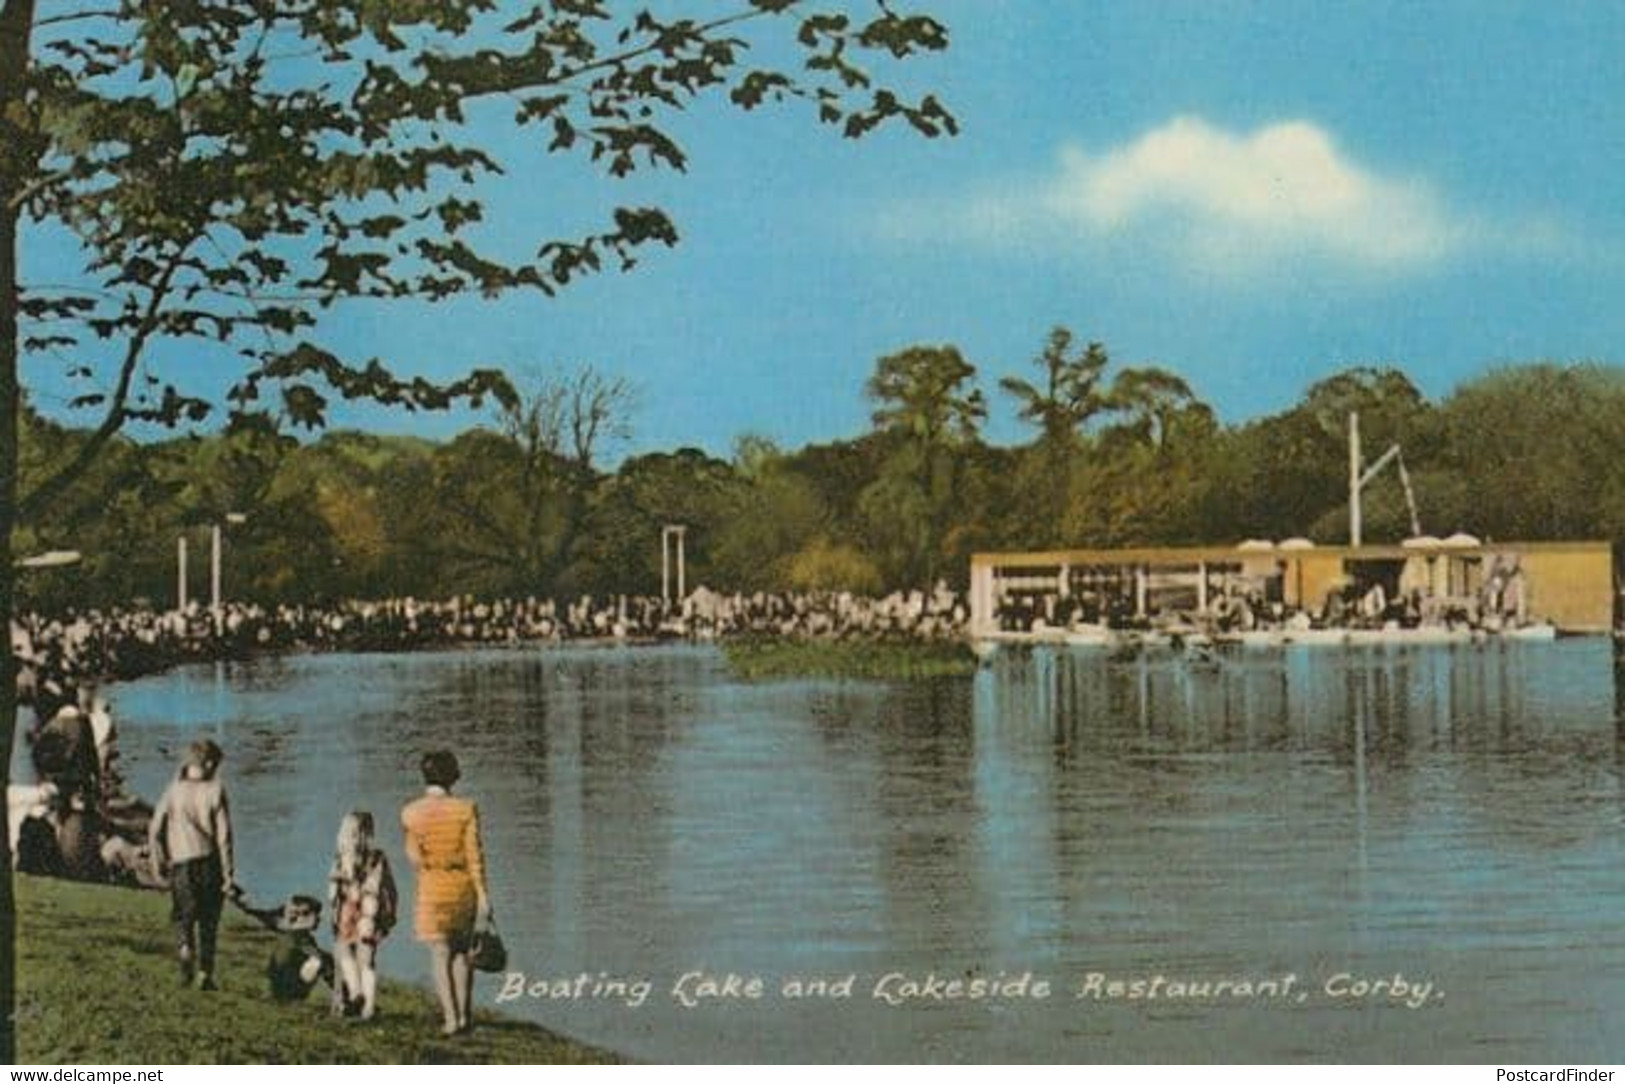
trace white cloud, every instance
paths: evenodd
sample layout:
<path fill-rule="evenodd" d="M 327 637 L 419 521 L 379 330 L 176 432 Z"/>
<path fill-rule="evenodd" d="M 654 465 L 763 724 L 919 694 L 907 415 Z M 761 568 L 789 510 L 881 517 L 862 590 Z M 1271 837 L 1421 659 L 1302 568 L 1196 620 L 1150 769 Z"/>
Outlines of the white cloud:
<path fill-rule="evenodd" d="M 1178 117 L 1122 146 L 1097 153 L 1071 146 L 1062 151 L 1057 169 L 1042 178 L 1003 184 L 998 190 L 894 221 L 894 227 L 908 234 L 948 232 L 994 244 L 1133 244 L 1137 249 L 1161 252 L 1199 273 L 1239 277 L 1311 261 L 1382 274 L 1423 270 L 1485 243 L 1522 241 L 1547 247 L 1552 241 L 1549 227 L 1491 224 L 1454 211 L 1422 180 L 1383 174 L 1348 157 L 1322 127 L 1300 120 L 1273 124 L 1249 133 L 1228 132 L 1195 117 Z"/>

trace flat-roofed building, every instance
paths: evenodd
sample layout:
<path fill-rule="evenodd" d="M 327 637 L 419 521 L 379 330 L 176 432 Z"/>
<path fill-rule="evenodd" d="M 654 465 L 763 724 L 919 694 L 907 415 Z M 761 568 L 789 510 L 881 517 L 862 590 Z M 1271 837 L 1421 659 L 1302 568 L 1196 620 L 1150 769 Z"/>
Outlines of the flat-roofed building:
<path fill-rule="evenodd" d="M 1614 562 L 1610 542 L 1483 542 L 1465 534 L 1443 539 L 1424 537 L 1393 545 L 1320 546 L 1303 539 L 1245 542 L 1235 546 L 1159 547 L 974 554 L 970 562 L 971 634 L 982 636 L 1008 631 L 1012 621 L 1031 626 L 1152 619 L 1160 615 L 1210 616 L 1239 597 L 1278 611 L 1319 614 L 1332 596 L 1402 600 L 1416 608 L 1422 620 L 1516 623 L 1546 622 L 1567 633 L 1607 633 L 1614 625 Z"/>

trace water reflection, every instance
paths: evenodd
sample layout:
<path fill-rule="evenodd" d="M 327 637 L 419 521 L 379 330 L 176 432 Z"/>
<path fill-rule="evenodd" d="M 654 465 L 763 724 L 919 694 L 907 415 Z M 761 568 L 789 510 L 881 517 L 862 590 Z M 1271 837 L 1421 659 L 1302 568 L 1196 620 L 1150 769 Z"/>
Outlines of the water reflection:
<path fill-rule="evenodd" d="M 1617 1061 L 1625 943 L 1610 904 L 1620 897 L 1625 703 L 1606 641 L 1551 644 L 1393 650 L 1241 652 L 1197 659 L 1155 653 L 1124 660 L 1068 651 L 1003 652 L 972 679 L 906 683 L 737 683 L 714 651 L 586 649 L 290 659 L 169 674 L 118 691 L 132 777 L 155 794 L 175 749 L 205 730 L 226 744 L 249 886 L 267 896 L 318 887 L 339 816 L 353 804 L 374 809 L 385 826 L 415 789 L 415 758 L 428 746 L 455 746 L 485 814 L 498 911 L 520 967 L 535 975 L 601 971 L 653 977 L 658 991 L 645 1005 L 518 1002 L 507 1007 L 638 1056 L 662 1059 L 1482 1059 L 1502 1053 Z M 1089 971 L 1219 977 L 1293 971 L 1307 985 L 1347 970 L 1432 977 L 1445 995 L 1419 1010 L 1310 1001 L 1289 1005 L 1097 1004 L 1070 996 Z M 1051 979 L 1063 995 L 1045 1003 L 878 1007 L 864 983 L 889 970 L 984 975 L 1027 968 Z M 687 969 L 860 977 L 850 1002 L 675 1007 L 664 992 Z M 401 936 L 384 953 L 385 967 L 418 979 L 421 954 Z"/>

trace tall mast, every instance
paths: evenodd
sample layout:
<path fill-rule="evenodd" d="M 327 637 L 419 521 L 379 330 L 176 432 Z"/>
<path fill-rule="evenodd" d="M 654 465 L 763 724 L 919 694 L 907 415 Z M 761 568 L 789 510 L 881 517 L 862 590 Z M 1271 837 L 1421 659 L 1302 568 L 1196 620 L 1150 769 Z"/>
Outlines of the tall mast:
<path fill-rule="evenodd" d="M 1358 548 L 1362 543 L 1362 522 L 1360 492 L 1362 484 L 1362 461 L 1358 417 L 1358 413 L 1351 411 L 1349 415 L 1349 489 L 1350 545 Z"/>

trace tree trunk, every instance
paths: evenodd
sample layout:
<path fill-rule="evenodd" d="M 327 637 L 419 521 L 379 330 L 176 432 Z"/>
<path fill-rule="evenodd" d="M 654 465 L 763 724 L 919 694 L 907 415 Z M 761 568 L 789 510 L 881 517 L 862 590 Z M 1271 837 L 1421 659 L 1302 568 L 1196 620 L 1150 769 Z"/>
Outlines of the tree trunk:
<path fill-rule="evenodd" d="M 591 465 L 577 462 L 566 469 L 566 492 L 564 496 L 564 519 L 554 551 L 551 567 L 550 588 L 558 583 L 559 574 L 570 567 L 577 540 L 585 519 L 587 499 L 593 481 Z"/>
<path fill-rule="evenodd" d="M 35 5 L 33 0 L 7 0 L 0 9 L 0 769 L 9 787 L 17 715 L 15 665 L 10 632 L 15 600 L 13 533 L 16 525 L 19 463 L 18 422 L 20 403 L 18 375 L 19 319 L 18 229 L 21 209 L 13 206 L 13 194 L 21 190 L 33 165 L 31 153 L 17 128 L 17 114 L 7 107 L 22 103 Z M 0 1063 L 16 1064 L 16 917 L 8 805 L 0 820 L 6 831 L 4 847 L 5 867 L 0 872 Z"/>
<path fill-rule="evenodd" d="M 5 210 L 4 188 L 0 186 L 0 762 L 5 780 L 9 786 L 17 714 L 15 664 L 10 632 L 14 606 L 15 571 L 12 538 L 15 525 L 19 457 L 18 432 L 19 393 L 18 374 L 17 214 Z M 0 826 L 5 827 L 5 867 L 0 872 L 0 957 L 0 1063 L 16 1064 L 16 915 L 10 842 L 9 803 L 0 817 Z"/>

